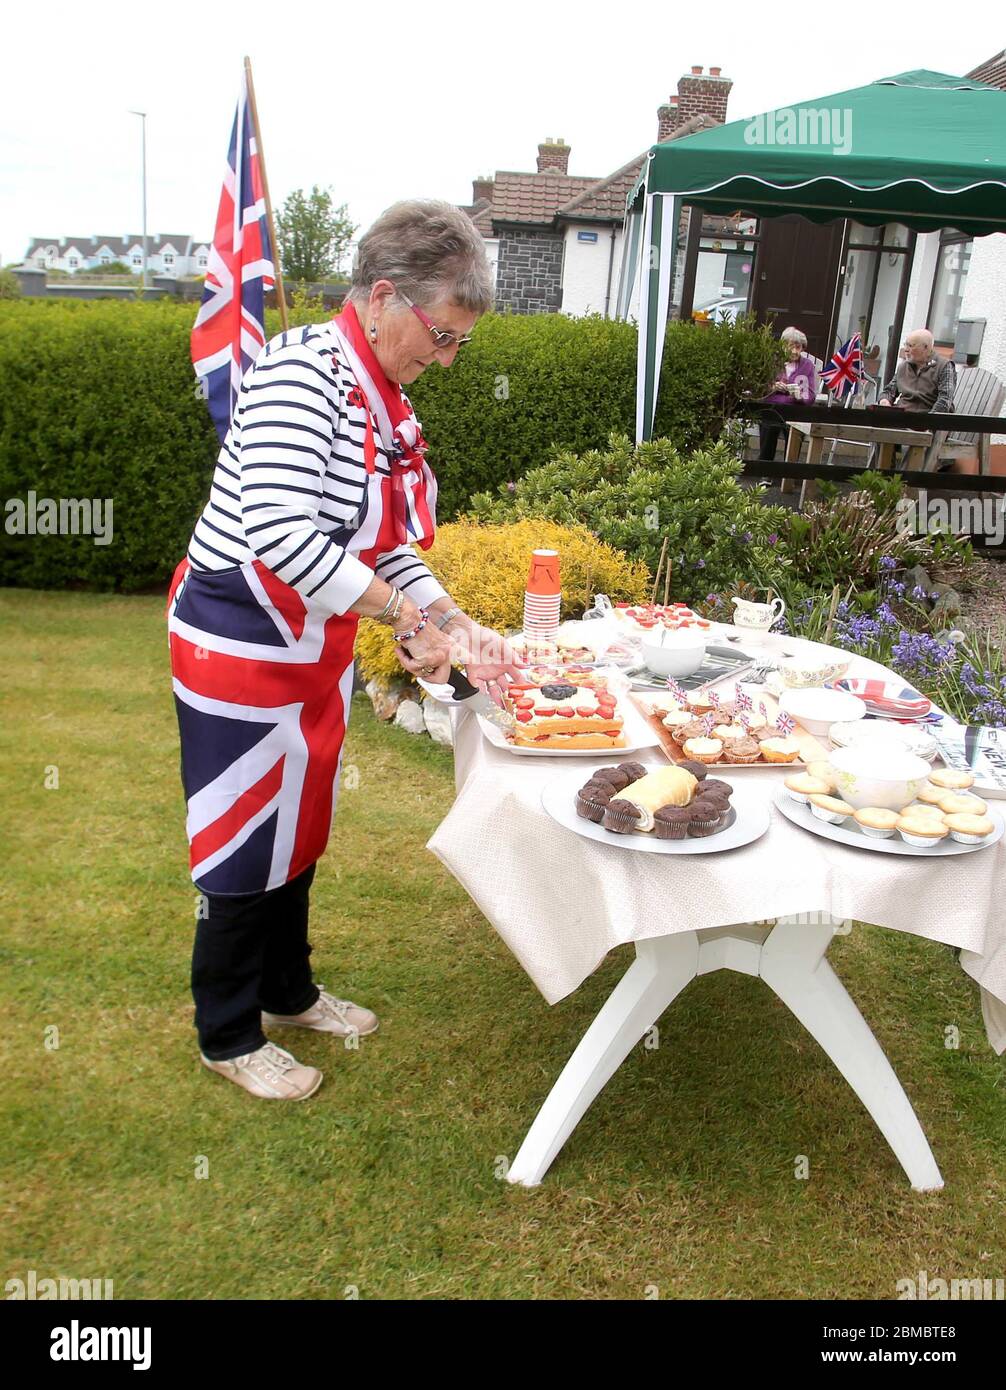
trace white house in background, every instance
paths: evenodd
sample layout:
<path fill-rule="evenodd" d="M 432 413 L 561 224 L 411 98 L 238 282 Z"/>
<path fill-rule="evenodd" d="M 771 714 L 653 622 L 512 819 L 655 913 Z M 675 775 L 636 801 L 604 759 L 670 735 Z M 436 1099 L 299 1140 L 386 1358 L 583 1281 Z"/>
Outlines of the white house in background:
<path fill-rule="evenodd" d="M 54 269 L 74 273 L 82 270 L 100 271 L 102 267 L 116 261 L 124 264 L 136 275 L 142 274 L 144 261 L 142 235 L 128 234 L 122 237 L 97 235 L 88 237 L 33 238 L 25 258 L 25 264 L 44 269 Z M 188 234 L 148 235 L 148 265 L 151 273 L 172 277 L 199 276 L 206 273 L 210 248 L 207 243 L 197 242 Z"/>

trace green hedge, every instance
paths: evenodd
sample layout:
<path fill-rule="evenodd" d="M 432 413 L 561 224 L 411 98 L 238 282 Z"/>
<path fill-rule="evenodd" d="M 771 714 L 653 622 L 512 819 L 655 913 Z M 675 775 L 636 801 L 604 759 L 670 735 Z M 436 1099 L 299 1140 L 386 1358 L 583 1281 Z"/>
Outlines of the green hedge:
<path fill-rule="evenodd" d="M 128 590 L 163 583 L 185 547 L 208 490 L 217 441 L 204 403 L 197 395 L 188 354 L 194 313 L 191 303 L 28 301 L 0 304 L 0 498 L 114 498 L 114 544 L 98 547 L 89 536 L 17 537 L 0 530 L 0 583 L 45 587 L 85 586 Z M 636 336 L 634 326 L 601 319 L 486 315 L 450 371 L 432 368 L 409 391 L 428 440 L 440 487 L 439 515 L 444 522 L 464 510 L 471 495 L 520 477 L 559 448 L 579 452 L 604 445 L 611 431 L 631 432 L 634 418 Z M 763 329 L 669 325 L 656 429 L 685 451 L 714 440 L 742 390 L 763 390 L 779 358 L 779 347 Z M 305 299 L 294 316 L 308 322 L 318 309 Z M 270 333 L 279 329 L 274 310 L 266 321 Z"/>
<path fill-rule="evenodd" d="M 34 493 L 40 498 L 113 499 L 114 542 L 97 546 L 91 536 L 16 536 L 0 530 L 0 582 L 41 588 L 79 586 L 131 590 L 163 583 L 184 553 L 190 532 L 207 495 L 217 445 L 205 403 L 197 396 L 188 347 L 194 309 L 165 302 L 138 304 L 100 300 L 87 303 L 34 303 L 28 300 L 0 309 L 0 502 Z"/>

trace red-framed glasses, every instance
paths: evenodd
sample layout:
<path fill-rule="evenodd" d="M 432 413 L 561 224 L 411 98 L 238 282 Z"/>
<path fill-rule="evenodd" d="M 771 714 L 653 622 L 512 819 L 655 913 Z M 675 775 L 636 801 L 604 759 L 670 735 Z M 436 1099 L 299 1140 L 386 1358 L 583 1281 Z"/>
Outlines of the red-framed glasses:
<path fill-rule="evenodd" d="M 430 332 L 438 349 L 447 349 L 455 346 L 459 347 L 472 341 L 471 335 L 458 336 L 450 332 L 437 328 L 425 313 L 412 301 L 404 293 L 399 290 L 399 294 L 402 299 Z"/>

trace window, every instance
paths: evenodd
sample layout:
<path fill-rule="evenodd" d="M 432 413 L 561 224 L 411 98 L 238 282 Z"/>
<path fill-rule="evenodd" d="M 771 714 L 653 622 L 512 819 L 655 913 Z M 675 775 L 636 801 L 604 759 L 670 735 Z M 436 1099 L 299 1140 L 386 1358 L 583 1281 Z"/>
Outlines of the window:
<path fill-rule="evenodd" d="M 68 258 L 68 265 L 70 269 L 77 269 L 79 262 L 78 257 L 72 256 Z"/>
<path fill-rule="evenodd" d="M 897 310 L 904 277 L 910 273 L 909 232 L 902 224 L 888 224 L 881 227 L 869 227 L 850 221 L 845 259 L 845 272 L 841 284 L 835 334 L 837 347 L 859 331 L 869 374 L 886 376 L 893 369 Z"/>
<path fill-rule="evenodd" d="M 200 255 L 198 259 L 198 264 L 200 268 L 205 268 L 207 265 L 207 257 L 204 255 Z"/>
<path fill-rule="evenodd" d="M 109 264 L 111 259 L 110 255 L 103 254 L 100 258 L 101 264 Z"/>
<path fill-rule="evenodd" d="M 163 257 L 163 262 L 165 266 L 173 266 L 175 258 L 171 253 L 165 253 Z"/>
<path fill-rule="evenodd" d="M 726 217 L 704 212 L 702 219 L 693 293 L 693 314 L 708 320 L 731 322 L 749 307 L 758 232 L 758 220 L 741 214 Z"/>
<path fill-rule="evenodd" d="M 132 256 L 132 264 L 138 267 L 142 265 L 142 257 L 137 255 Z"/>
<path fill-rule="evenodd" d="M 932 332 L 936 343 L 945 346 L 953 346 L 959 321 L 973 244 L 972 240 L 954 229 L 945 229 L 941 232 L 937 265 L 927 326 Z"/>

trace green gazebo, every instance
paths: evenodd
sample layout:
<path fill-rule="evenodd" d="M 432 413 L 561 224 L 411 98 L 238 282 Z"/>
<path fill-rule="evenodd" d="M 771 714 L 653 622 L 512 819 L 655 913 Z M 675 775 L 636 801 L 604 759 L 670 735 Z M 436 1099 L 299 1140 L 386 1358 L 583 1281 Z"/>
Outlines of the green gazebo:
<path fill-rule="evenodd" d="M 870 225 L 897 222 L 922 232 L 951 226 L 974 236 L 1006 230 L 1006 92 L 979 82 L 928 71 L 914 71 L 653 146 L 628 202 L 617 315 L 626 318 L 632 291 L 641 268 L 637 378 L 636 435 L 641 440 L 651 436 L 681 209 L 685 205 L 726 216 L 739 210 L 762 219 L 795 213 L 817 222 L 848 218 Z"/>

